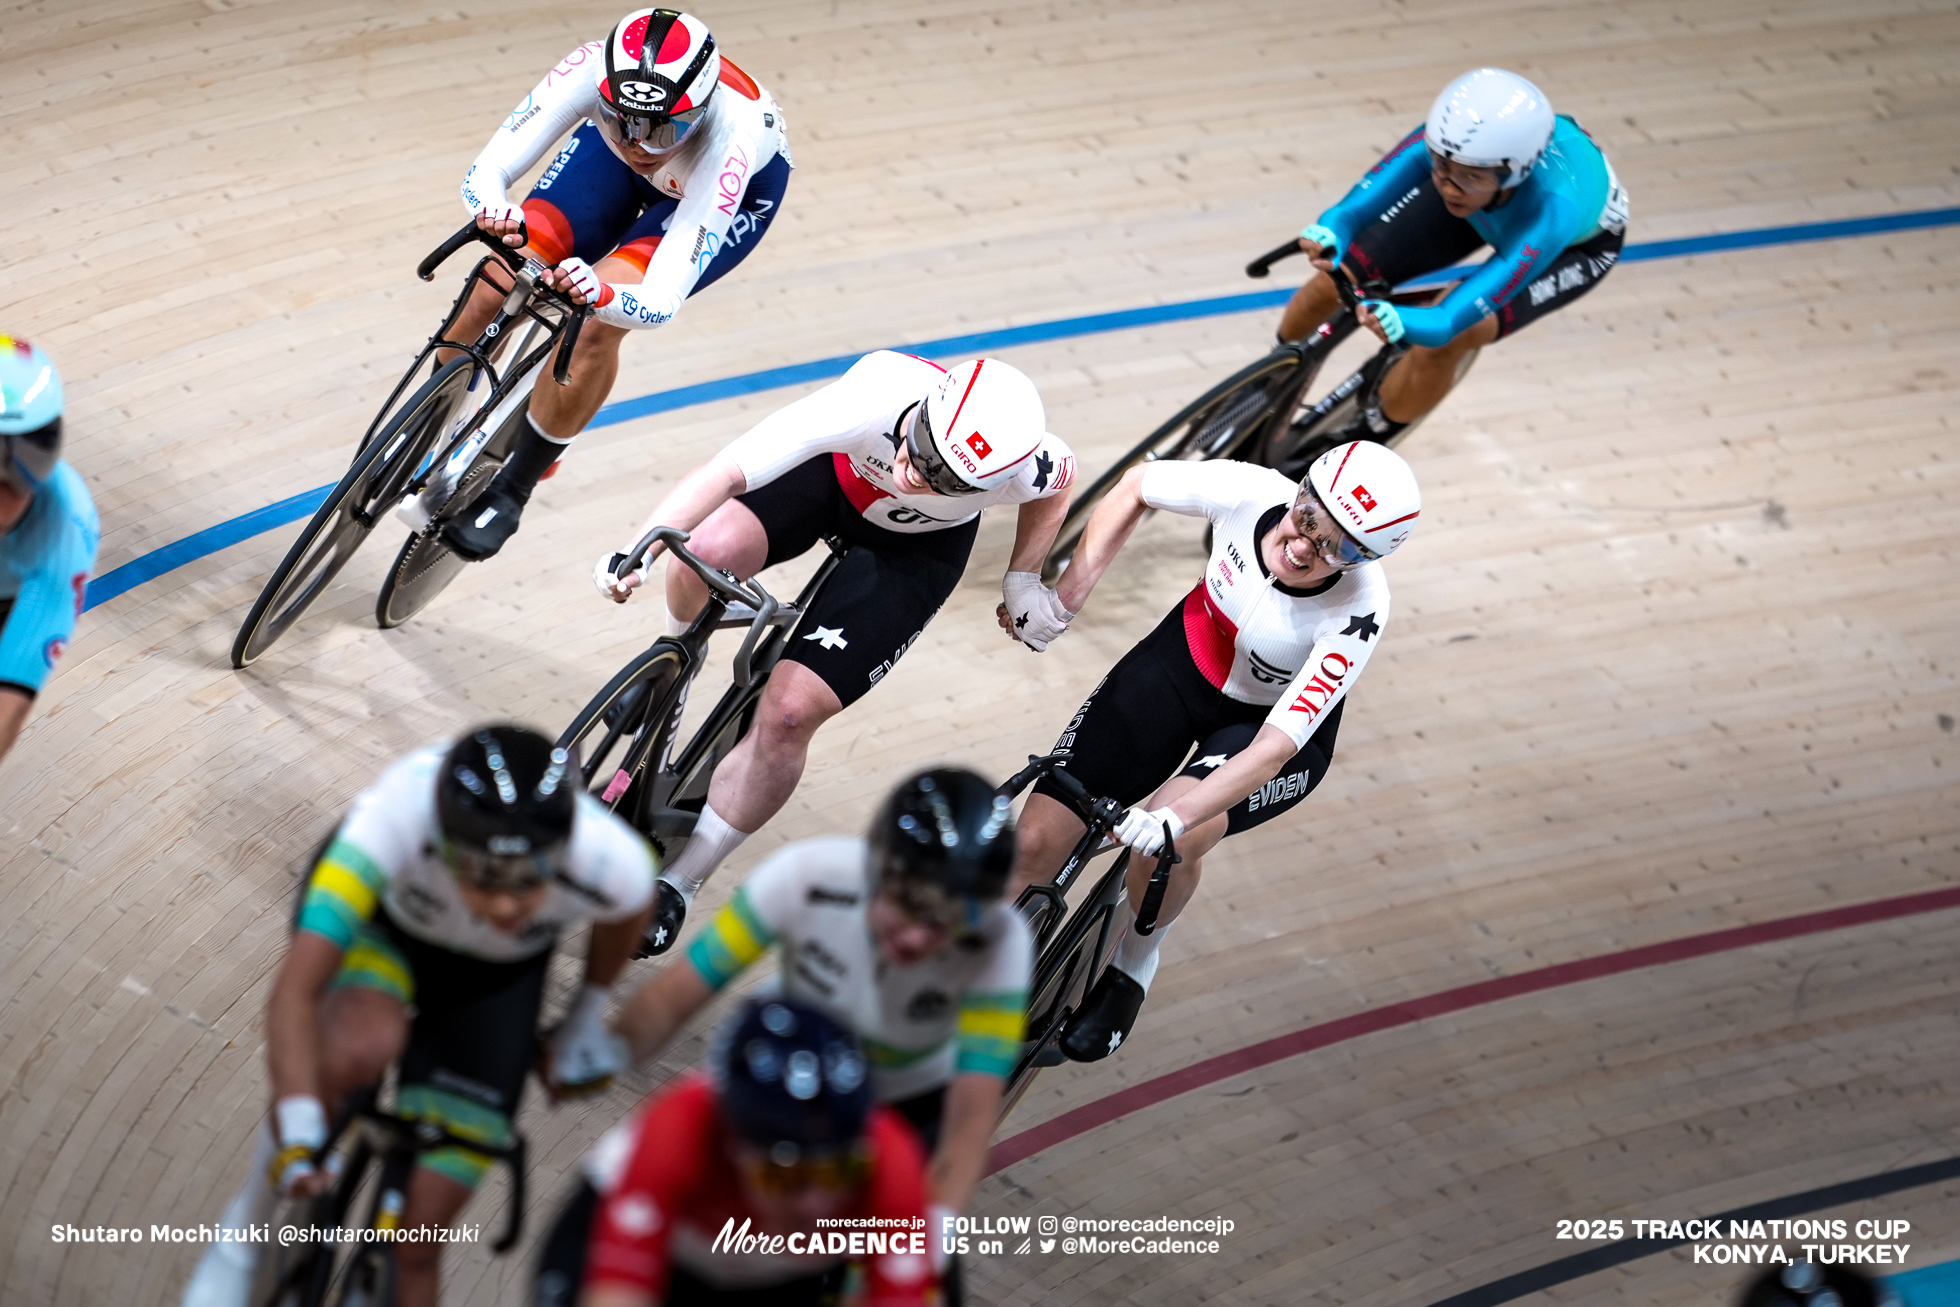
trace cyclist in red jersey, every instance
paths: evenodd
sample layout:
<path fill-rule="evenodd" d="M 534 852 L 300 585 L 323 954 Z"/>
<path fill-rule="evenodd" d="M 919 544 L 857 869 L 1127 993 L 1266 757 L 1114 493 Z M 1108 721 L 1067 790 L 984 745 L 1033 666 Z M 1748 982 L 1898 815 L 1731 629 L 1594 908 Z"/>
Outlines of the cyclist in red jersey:
<path fill-rule="evenodd" d="M 858 1302 L 870 1307 L 925 1307 L 937 1284 L 927 1250 L 925 1161 L 918 1140 L 895 1111 L 872 1103 L 868 1062 L 853 1035 L 820 1011 L 786 998 L 748 1001 L 716 1034 L 707 1075 L 689 1074 L 601 1142 L 588 1165 L 589 1177 L 558 1229 L 571 1229 L 582 1203 L 591 1214 L 580 1307 L 677 1307 L 714 1302 L 779 1307 L 834 1301 L 839 1271 L 854 1262 L 863 1272 Z M 561 1247 L 548 1247 L 535 1301 L 562 1303 L 571 1278 Z"/>

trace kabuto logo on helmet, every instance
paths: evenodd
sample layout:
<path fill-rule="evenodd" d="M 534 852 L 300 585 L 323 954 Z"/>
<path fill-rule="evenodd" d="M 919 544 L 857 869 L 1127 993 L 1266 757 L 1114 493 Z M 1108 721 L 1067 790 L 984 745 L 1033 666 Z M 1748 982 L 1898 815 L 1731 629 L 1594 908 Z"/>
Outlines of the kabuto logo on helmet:
<path fill-rule="evenodd" d="M 668 90 L 661 85 L 637 79 L 616 78 L 613 86 L 615 98 L 623 107 L 646 109 L 656 109 L 668 100 Z"/>

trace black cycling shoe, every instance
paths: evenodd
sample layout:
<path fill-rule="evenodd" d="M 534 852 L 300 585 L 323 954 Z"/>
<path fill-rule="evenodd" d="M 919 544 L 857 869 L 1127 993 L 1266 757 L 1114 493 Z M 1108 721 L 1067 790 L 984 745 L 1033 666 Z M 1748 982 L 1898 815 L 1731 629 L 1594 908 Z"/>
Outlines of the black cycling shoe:
<path fill-rule="evenodd" d="M 1130 1035 L 1145 999 L 1146 991 L 1133 978 L 1111 965 L 1102 974 L 1091 989 L 1081 1009 L 1072 1014 L 1059 1041 L 1061 1050 L 1069 1059 L 1079 1062 L 1099 1061 L 1113 1054 Z"/>
<path fill-rule="evenodd" d="M 664 879 L 656 879 L 654 895 L 654 912 L 647 931 L 633 957 L 642 958 L 663 954 L 671 948 L 679 937 L 687 912 L 687 903 L 677 888 Z"/>
<path fill-rule="evenodd" d="M 521 498 L 501 484 L 499 479 L 493 481 L 460 516 L 446 524 L 442 530 L 442 542 L 459 556 L 469 561 L 479 561 L 493 557 L 516 532 L 527 497 Z"/>

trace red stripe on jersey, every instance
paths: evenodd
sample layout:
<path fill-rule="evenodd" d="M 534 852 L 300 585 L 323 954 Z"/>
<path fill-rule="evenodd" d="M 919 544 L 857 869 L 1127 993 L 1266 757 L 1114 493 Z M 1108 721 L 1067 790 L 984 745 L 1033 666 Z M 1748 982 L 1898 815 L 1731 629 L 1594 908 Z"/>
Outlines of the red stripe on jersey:
<path fill-rule="evenodd" d="M 1215 688 L 1223 689 L 1235 664 L 1238 628 L 1212 601 L 1202 579 L 1187 596 L 1184 606 L 1184 624 L 1188 648 L 1196 667 Z"/>
<path fill-rule="evenodd" d="M 835 472 L 840 488 L 850 503 L 862 514 L 880 498 L 891 497 L 891 493 L 877 486 L 862 476 L 843 453 L 833 453 L 833 461 Z"/>

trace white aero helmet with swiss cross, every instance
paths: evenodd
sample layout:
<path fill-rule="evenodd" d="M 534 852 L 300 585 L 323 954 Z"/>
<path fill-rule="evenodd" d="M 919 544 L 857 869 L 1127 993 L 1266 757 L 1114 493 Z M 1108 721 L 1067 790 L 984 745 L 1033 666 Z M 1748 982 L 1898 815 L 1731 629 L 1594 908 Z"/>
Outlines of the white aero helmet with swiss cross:
<path fill-rule="evenodd" d="M 1425 145 L 1434 154 L 1468 166 L 1498 169 L 1504 190 L 1518 186 L 1542 157 L 1552 137 L 1555 119 L 1547 98 L 1534 84 L 1514 73 L 1494 68 L 1482 68 L 1470 71 L 1451 82 L 1436 99 L 1425 125 Z"/>
<path fill-rule="evenodd" d="M 1311 465 L 1300 489 L 1303 497 L 1311 492 L 1327 510 L 1344 537 L 1336 543 L 1342 566 L 1385 558 L 1405 541 L 1413 529 L 1421 507 L 1420 490 L 1408 463 L 1392 449 L 1373 441 L 1355 441 L 1329 450 Z"/>
<path fill-rule="evenodd" d="M 1025 374 L 998 359 L 980 357 L 951 369 L 920 405 L 908 439 L 908 455 L 916 472 L 940 495 L 967 495 L 997 488 L 1013 478 L 1027 458 L 1035 453 L 1046 434 L 1045 410 L 1036 387 Z"/>

